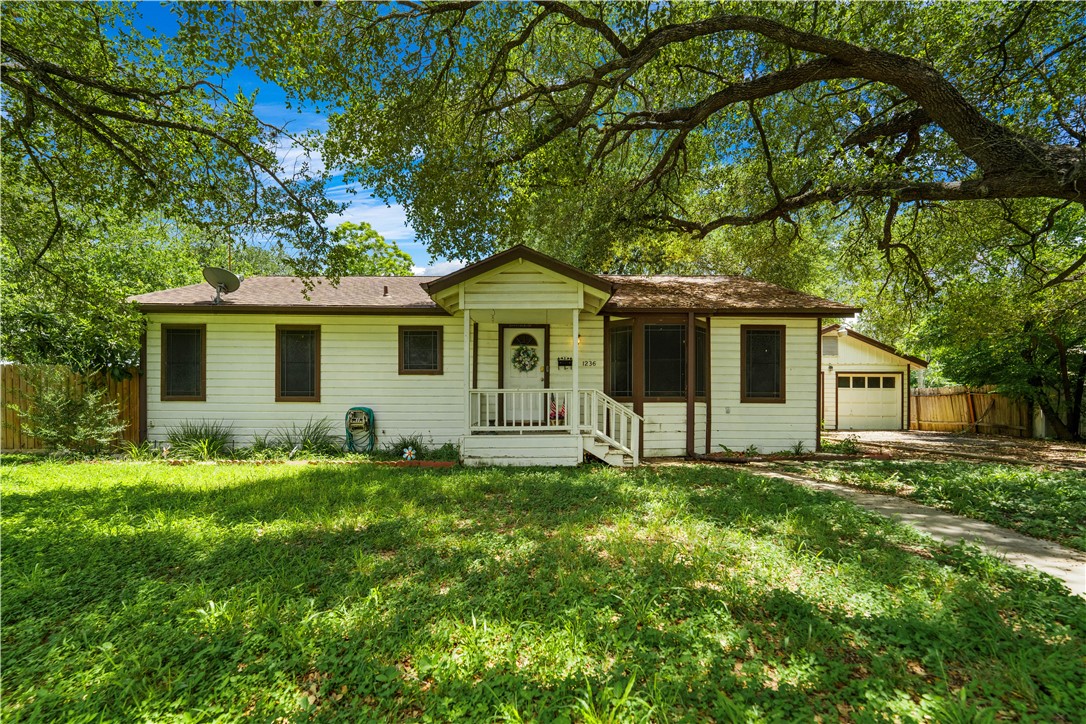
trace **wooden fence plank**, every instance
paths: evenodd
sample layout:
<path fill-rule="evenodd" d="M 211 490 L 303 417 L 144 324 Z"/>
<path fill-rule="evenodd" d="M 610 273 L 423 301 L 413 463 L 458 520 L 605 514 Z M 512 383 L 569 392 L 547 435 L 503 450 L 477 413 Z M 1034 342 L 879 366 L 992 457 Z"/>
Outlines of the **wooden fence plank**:
<path fill-rule="evenodd" d="M 1031 431 L 1030 409 L 1028 403 L 998 394 L 990 387 L 971 388 L 963 387 L 914 389 L 910 391 L 913 414 L 910 421 L 910 429 L 945 432 L 962 432 L 973 430 L 983 433 L 1029 438 Z"/>
<path fill-rule="evenodd" d="M 2 397 L 3 412 L 1 416 L 0 448 L 5 452 L 42 450 L 43 446 L 40 441 L 25 434 L 18 413 L 7 406 L 14 405 L 25 410 L 31 397 L 31 382 L 28 368 L 22 365 L 5 364 L 0 366 L 0 393 Z M 139 371 L 132 368 L 129 379 L 117 380 L 108 375 L 91 380 L 91 384 L 100 384 L 106 389 L 108 398 L 116 402 L 119 410 L 119 419 L 126 424 L 125 430 L 116 438 L 118 443 L 125 440 L 135 443 L 139 441 Z M 80 375 L 72 373 L 66 382 L 69 388 L 81 392 L 88 387 Z"/>

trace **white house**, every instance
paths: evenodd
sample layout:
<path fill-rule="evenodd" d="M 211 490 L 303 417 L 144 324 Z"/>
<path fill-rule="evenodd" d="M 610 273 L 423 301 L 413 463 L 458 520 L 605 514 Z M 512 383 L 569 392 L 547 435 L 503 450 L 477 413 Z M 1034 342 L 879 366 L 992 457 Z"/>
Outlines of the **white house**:
<path fill-rule="evenodd" d="M 823 384 L 823 404 L 821 416 L 826 430 L 894 430 L 909 429 L 909 381 L 912 370 L 928 368 L 927 360 L 905 354 L 890 346 L 835 323 L 823 329 L 821 357 Z"/>
<path fill-rule="evenodd" d="M 373 408 L 379 440 L 415 434 L 436 444 L 457 443 L 467 464 L 577 464 L 588 452 L 614 465 L 635 464 L 644 456 L 686 455 L 754 446 L 765 452 L 818 445 L 821 416 L 820 320 L 851 316 L 856 308 L 746 278 L 592 275 L 520 245 L 443 277 L 349 277 L 334 287 L 320 278 L 306 297 L 299 278 L 253 277 L 216 305 L 209 287 L 197 285 L 134 296 L 147 319 L 143 368 L 146 439 L 164 441 L 170 428 L 183 420 L 222 420 L 232 425 L 238 445 L 282 426 L 324 417 L 339 425 L 352 405 Z"/>

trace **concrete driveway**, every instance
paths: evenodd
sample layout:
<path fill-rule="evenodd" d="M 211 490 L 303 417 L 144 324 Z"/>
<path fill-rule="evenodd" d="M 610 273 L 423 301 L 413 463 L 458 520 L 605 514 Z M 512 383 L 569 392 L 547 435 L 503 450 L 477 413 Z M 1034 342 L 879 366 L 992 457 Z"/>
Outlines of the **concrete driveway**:
<path fill-rule="evenodd" d="M 937 457 L 975 459 L 1016 464 L 1047 465 L 1086 470 L 1086 444 L 980 435 L 970 435 L 922 431 L 834 431 L 823 433 L 823 440 L 841 440 L 854 435 L 865 448 L 876 448 L 900 457 Z"/>

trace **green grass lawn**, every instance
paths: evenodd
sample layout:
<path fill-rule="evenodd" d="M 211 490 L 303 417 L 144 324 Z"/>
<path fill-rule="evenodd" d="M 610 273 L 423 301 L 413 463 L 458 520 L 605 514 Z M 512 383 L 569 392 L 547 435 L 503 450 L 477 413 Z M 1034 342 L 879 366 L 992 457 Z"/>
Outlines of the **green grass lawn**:
<path fill-rule="evenodd" d="M 717 467 L 548 470 L 422 470 L 360 465 L 207 465 L 34 463 L 3 468 L 3 720 L 314 720 L 763 721 L 994 720 L 1080 721 L 1086 704 L 1086 605 L 1049 578 L 1008 568 L 968 548 L 946 549 L 835 497 Z"/>
<path fill-rule="evenodd" d="M 914 501 L 1017 530 L 1029 535 L 1049 539 L 1086 552 L 1086 472 L 1065 470 L 1046 470 L 1021 466 L 976 462 L 938 462 L 858 460 L 853 461 L 786 466 L 791 470 L 830 482 L 837 482 L 869 490 L 896 494 Z"/>

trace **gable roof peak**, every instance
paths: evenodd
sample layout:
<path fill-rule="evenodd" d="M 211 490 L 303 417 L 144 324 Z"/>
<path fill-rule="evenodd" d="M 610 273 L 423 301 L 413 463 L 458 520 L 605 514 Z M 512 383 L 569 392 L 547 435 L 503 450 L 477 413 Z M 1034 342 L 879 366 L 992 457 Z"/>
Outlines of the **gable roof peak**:
<path fill-rule="evenodd" d="M 587 272 L 522 244 L 518 244 L 430 282 L 423 284 L 423 288 L 431 295 L 462 283 L 487 272 L 517 260 L 525 260 L 611 295 L 613 288 L 612 284 L 604 278 Z"/>

